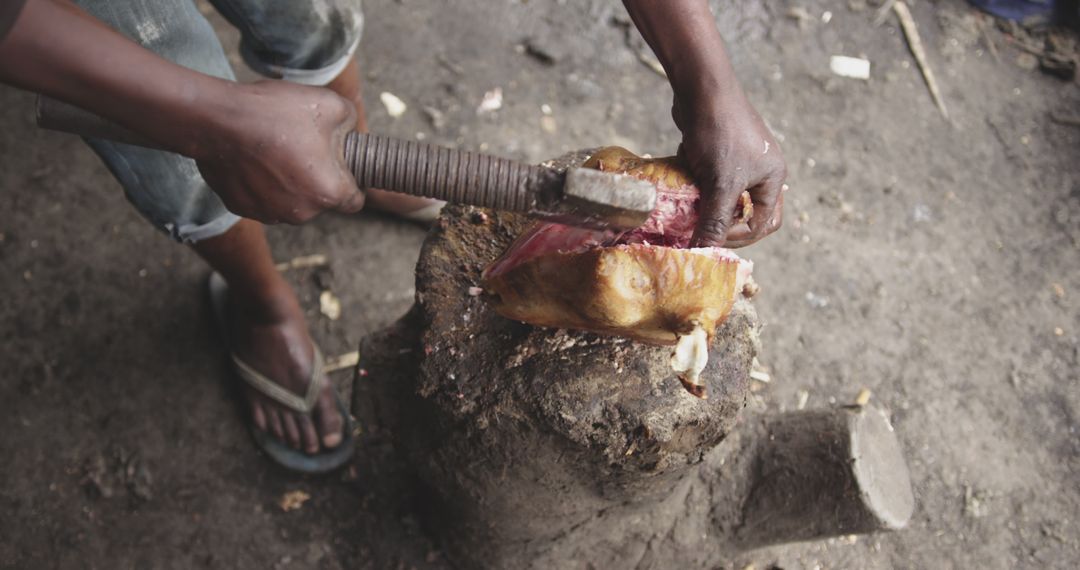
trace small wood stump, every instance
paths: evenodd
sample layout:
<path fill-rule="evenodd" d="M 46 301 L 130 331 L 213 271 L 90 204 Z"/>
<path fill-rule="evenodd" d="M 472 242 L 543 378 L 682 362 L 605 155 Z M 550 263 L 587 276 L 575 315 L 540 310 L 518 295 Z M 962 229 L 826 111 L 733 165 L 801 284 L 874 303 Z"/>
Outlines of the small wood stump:
<path fill-rule="evenodd" d="M 779 458 L 767 465 L 759 435 L 773 424 L 754 422 L 734 431 L 748 394 L 749 370 L 757 348 L 759 324 L 752 306 L 742 299 L 717 331 L 703 377 L 710 398 L 701 401 L 685 391 L 670 367 L 671 349 L 587 333 L 533 327 L 503 318 L 490 309 L 478 290 L 482 268 L 495 259 L 530 222 L 519 216 L 451 206 L 427 238 L 417 268 L 417 305 L 398 324 L 362 342 L 361 364 L 368 376 L 358 379 L 354 407 L 359 417 L 372 418 L 390 431 L 427 491 L 422 517 L 454 563 L 465 568 L 587 568 L 647 567 L 650 559 L 669 567 L 704 568 L 726 559 L 743 547 L 810 536 L 791 530 L 772 534 L 741 508 L 749 496 L 775 514 L 783 510 L 785 488 L 753 494 L 763 466 L 784 464 Z M 842 530 L 848 533 L 885 528 L 859 519 Z M 826 523 L 810 534 L 839 534 Z M 841 444 L 830 458 L 848 461 Z M 844 466 L 829 470 L 828 484 Z M 740 535 L 744 521 L 757 525 Z M 800 512 L 789 517 L 797 528 Z"/>

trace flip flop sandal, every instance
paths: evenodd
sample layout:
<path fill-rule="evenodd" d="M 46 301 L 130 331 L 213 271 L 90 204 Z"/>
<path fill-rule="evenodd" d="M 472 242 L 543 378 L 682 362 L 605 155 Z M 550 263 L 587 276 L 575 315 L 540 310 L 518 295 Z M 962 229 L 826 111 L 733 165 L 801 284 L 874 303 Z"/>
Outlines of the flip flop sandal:
<path fill-rule="evenodd" d="M 334 448 L 326 448 L 316 454 L 310 455 L 292 448 L 269 433 L 259 430 L 252 419 L 248 417 L 248 428 L 257 446 L 277 463 L 293 471 L 311 474 L 325 473 L 340 467 L 349 461 L 353 455 L 355 442 L 350 414 L 336 390 L 331 389 L 339 412 L 344 420 L 342 442 Z M 300 413 L 310 415 L 316 405 L 319 393 L 326 379 L 323 356 L 317 345 L 314 349 L 314 360 L 311 380 L 306 394 L 302 397 L 286 389 L 257 371 L 233 353 L 231 357 L 237 375 L 254 389 L 287 408 Z M 224 338 L 228 340 L 227 313 L 227 285 L 223 277 L 215 272 L 210 277 L 208 285 L 211 301 L 219 328 Z"/>

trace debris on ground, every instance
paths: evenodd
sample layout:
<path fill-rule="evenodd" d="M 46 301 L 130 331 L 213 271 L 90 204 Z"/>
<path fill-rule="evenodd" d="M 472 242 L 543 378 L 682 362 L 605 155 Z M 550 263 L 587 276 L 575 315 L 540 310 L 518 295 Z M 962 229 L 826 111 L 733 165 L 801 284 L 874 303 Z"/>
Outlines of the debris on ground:
<path fill-rule="evenodd" d="M 275 268 L 279 271 L 284 271 L 294 269 L 325 266 L 329 263 L 328 258 L 325 254 L 311 254 L 295 257 L 286 262 L 278 263 Z"/>
<path fill-rule="evenodd" d="M 872 394 L 870 390 L 866 388 L 862 388 L 857 395 L 854 401 L 854 404 L 859 407 L 865 407 L 869 402 Z"/>
<path fill-rule="evenodd" d="M 1076 76 L 1077 67 L 1080 62 L 1080 46 L 1075 35 L 1055 28 L 1035 27 L 1027 28 L 1015 22 L 1007 21 L 1001 24 L 1006 37 L 1009 42 L 1024 53 L 1022 60 L 1019 56 L 1017 62 L 1025 69 L 1032 70 L 1037 68 L 1047 74 L 1065 81 L 1072 81 Z"/>
<path fill-rule="evenodd" d="M 800 389 L 796 393 L 796 410 L 804 410 L 808 402 L 809 396 L 809 391 Z"/>
<path fill-rule="evenodd" d="M 922 41 L 915 22 L 907 5 L 902 1 L 896 1 L 893 5 L 893 9 L 899 20 L 910 49 L 917 63 L 933 99 L 943 117 L 948 120 L 949 116 L 937 82 L 929 64 Z"/>
<path fill-rule="evenodd" d="M 324 366 L 325 373 L 329 373 L 354 367 L 359 363 L 359 351 L 353 351 L 332 357 L 326 359 Z"/>
<path fill-rule="evenodd" d="M 101 498 L 109 499 L 116 495 L 116 489 L 126 489 L 130 496 L 141 501 L 148 501 L 152 499 L 152 477 L 148 468 L 137 453 L 130 453 L 121 446 L 113 446 L 108 456 L 99 452 L 84 462 L 81 484 Z"/>
<path fill-rule="evenodd" d="M 752 380 L 766 384 L 771 382 L 771 376 L 767 371 L 760 363 L 756 357 L 752 360 L 751 371 L 749 375 Z"/>
<path fill-rule="evenodd" d="M 437 131 L 442 130 L 446 125 L 446 121 L 444 113 L 435 107 L 429 106 L 425 106 L 423 109 L 423 113 L 432 127 Z"/>
<path fill-rule="evenodd" d="M 819 295 L 809 290 L 805 295 L 806 300 L 812 308 L 819 309 L 829 306 L 829 299 L 827 296 Z"/>
<path fill-rule="evenodd" d="M 278 503 L 278 505 L 282 511 L 287 512 L 300 509 L 307 501 L 311 499 L 310 494 L 302 490 L 293 490 L 283 494 Z"/>
<path fill-rule="evenodd" d="M 637 52 L 637 56 L 640 62 L 662 78 L 667 78 L 667 73 L 663 66 L 656 57 L 650 52 L 643 50 Z"/>
<path fill-rule="evenodd" d="M 983 490 L 976 489 L 969 485 L 964 485 L 964 515 L 973 518 L 980 518 L 986 516 L 988 509 L 988 503 L 992 496 L 990 492 Z"/>
<path fill-rule="evenodd" d="M 332 321 L 338 320 L 341 315 L 341 304 L 339 299 L 329 290 L 325 290 L 320 293 L 319 301 L 321 313 Z"/>
<path fill-rule="evenodd" d="M 846 56 L 834 55 L 830 59 L 830 70 L 836 75 L 843 77 L 866 80 L 870 79 L 870 61 L 860 58 Z"/>
<path fill-rule="evenodd" d="M 795 6 L 788 9 L 785 14 L 789 19 L 796 20 L 800 29 L 806 29 L 813 23 L 814 19 L 805 8 L 799 6 Z"/>
<path fill-rule="evenodd" d="M 388 114 L 393 118 L 397 118 L 403 115 L 407 111 L 407 106 L 405 102 L 395 95 L 389 92 L 382 92 L 380 95 L 380 100 L 386 109 Z"/>
<path fill-rule="evenodd" d="M 500 86 L 495 88 L 485 93 L 481 102 L 477 108 L 477 114 L 483 114 L 492 112 L 501 109 L 503 104 L 503 92 Z"/>
<path fill-rule="evenodd" d="M 552 66 L 563 57 L 564 54 L 557 44 L 548 41 L 542 38 L 530 37 L 517 46 L 518 51 L 532 58 L 542 64 L 548 66 Z"/>

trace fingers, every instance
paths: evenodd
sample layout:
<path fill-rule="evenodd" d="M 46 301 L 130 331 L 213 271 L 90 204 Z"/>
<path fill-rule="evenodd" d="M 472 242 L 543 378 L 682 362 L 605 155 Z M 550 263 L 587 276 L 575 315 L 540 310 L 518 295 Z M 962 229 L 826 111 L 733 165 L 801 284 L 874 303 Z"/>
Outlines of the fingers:
<path fill-rule="evenodd" d="M 748 223 L 734 226 L 729 231 L 727 236 L 728 240 L 726 247 L 741 247 L 755 242 L 769 235 L 779 229 L 783 217 L 778 214 L 777 207 L 782 201 L 782 190 L 785 186 L 781 177 L 777 176 L 771 176 L 749 190 L 754 203 L 753 214 Z M 739 246 L 731 245 L 738 242 Z"/>
<path fill-rule="evenodd" d="M 749 224 L 742 224 L 732 227 L 728 234 L 728 239 L 725 243 L 725 247 L 733 249 L 748 246 L 770 235 L 779 229 L 782 225 L 784 197 L 787 187 L 785 183 L 781 188 L 781 192 L 778 198 L 772 215 L 763 228 L 761 235 L 754 237 Z"/>
<path fill-rule="evenodd" d="M 770 222 L 773 218 L 777 201 L 781 193 L 781 187 L 783 183 L 783 178 L 779 172 L 766 178 L 749 191 L 754 203 L 754 213 L 749 223 L 752 237 L 759 239 L 764 236 Z"/>
<path fill-rule="evenodd" d="M 728 231 L 731 226 L 736 206 L 745 184 L 728 183 L 710 192 L 703 192 L 699 206 L 699 220 L 691 241 L 693 247 L 719 247 L 724 245 Z"/>

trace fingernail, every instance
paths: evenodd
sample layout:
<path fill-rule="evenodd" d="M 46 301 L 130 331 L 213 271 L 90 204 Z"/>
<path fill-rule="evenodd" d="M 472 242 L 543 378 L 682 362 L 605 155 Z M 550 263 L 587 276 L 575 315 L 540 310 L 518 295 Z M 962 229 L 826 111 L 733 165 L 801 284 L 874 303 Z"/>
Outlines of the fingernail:
<path fill-rule="evenodd" d="M 323 446 L 330 448 L 335 447 L 340 444 L 342 439 L 341 434 L 328 434 L 323 437 Z"/>

